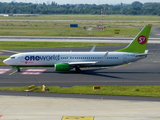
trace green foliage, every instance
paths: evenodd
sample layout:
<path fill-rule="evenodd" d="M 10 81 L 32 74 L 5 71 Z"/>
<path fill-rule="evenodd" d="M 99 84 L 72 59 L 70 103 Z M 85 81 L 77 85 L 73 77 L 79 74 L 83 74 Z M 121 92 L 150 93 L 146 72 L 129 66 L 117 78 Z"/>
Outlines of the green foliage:
<path fill-rule="evenodd" d="M 46 3 L 40 4 L 27 3 L 19 2 L 21 3 L 13 2 L 13 1 L 10 3 L 4 2 L 0 2 L 0 13 L 3 14 L 43 14 L 101 14 L 101 9 L 103 5 L 104 9 L 104 13 L 109 14 L 116 14 L 135 15 L 158 15 L 160 12 L 160 8 L 159 10 L 160 4 L 160 3 L 146 3 L 142 4 L 141 2 L 136 1 L 131 4 L 127 4 L 111 5 L 105 4 L 101 5 L 91 4 L 68 4 L 58 5 L 57 3 L 53 2 L 50 4 L 44 4 Z"/>

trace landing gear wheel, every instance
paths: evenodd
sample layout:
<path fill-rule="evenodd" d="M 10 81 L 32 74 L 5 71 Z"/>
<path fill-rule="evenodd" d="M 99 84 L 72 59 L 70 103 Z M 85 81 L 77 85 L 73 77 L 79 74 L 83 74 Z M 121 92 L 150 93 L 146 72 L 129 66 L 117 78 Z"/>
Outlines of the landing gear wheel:
<path fill-rule="evenodd" d="M 75 67 L 75 69 L 77 73 L 81 73 L 81 69 L 79 67 Z"/>
<path fill-rule="evenodd" d="M 20 72 L 20 68 L 17 68 L 17 71 Z"/>

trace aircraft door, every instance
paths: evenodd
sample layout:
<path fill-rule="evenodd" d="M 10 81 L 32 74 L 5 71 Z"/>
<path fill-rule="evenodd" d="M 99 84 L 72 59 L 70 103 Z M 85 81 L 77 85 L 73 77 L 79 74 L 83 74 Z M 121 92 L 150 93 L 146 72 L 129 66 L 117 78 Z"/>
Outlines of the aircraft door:
<path fill-rule="evenodd" d="M 20 56 L 19 59 L 22 64 L 24 61 L 25 61 L 23 56 Z"/>
<path fill-rule="evenodd" d="M 127 55 L 125 53 L 123 56 L 123 62 L 126 63 L 127 63 Z"/>

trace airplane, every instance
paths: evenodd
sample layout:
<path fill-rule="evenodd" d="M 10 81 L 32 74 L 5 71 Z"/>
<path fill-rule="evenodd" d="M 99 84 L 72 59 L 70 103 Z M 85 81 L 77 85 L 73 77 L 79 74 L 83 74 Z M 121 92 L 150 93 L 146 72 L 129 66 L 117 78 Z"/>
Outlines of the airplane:
<path fill-rule="evenodd" d="M 95 46 L 88 52 L 71 52 L 73 51 L 67 52 L 28 52 L 15 54 L 4 60 L 3 62 L 8 65 L 12 66 L 12 67 L 17 69 L 18 72 L 20 72 L 20 67 L 54 67 L 55 72 L 56 71 L 70 71 L 71 69 L 75 69 L 77 73 L 78 72 L 82 72 L 80 68 L 87 67 L 98 67 L 115 66 L 125 64 L 129 64 L 127 63 L 138 61 L 138 60 L 146 58 L 148 54 L 148 50 L 146 50 L 147 45 L 150 32 L 152 25 L 146 25 L 137 35 L 127 47 L 111 52 L 105 51 L 107 52 L 95 52 Z"/>

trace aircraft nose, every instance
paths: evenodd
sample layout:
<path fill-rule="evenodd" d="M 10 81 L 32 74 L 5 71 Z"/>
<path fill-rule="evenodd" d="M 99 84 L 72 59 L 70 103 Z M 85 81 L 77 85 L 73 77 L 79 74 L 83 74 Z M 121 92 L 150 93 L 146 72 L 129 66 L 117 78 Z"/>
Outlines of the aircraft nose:
<path fill-rule="evenodd" d="M 9 65 L 9 61 L 10 60 L 6 59 L 2 62 L 4 63 L 8 65 Z"/>

